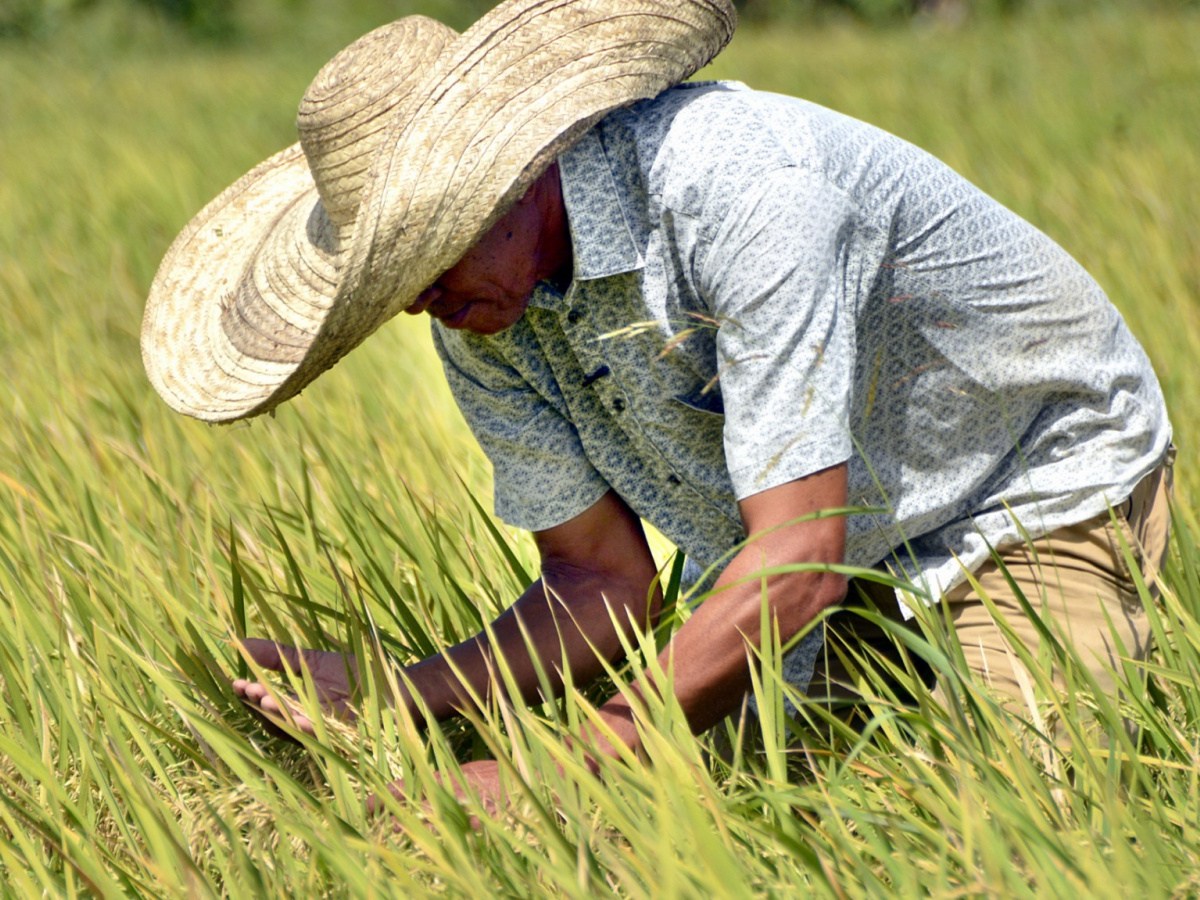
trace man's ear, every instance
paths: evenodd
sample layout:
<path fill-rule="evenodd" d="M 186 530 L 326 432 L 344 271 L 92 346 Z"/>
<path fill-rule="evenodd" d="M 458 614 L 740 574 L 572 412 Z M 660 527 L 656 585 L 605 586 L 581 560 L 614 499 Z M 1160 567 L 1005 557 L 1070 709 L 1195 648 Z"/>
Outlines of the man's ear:
<path fill-rule="evenodd" d="M 541 193 L 552 185 L 557 179 L 557 161 L 555 161 L 534 181 L 518 201 L 516 205 L 526 205 L 538 201 Z"/>

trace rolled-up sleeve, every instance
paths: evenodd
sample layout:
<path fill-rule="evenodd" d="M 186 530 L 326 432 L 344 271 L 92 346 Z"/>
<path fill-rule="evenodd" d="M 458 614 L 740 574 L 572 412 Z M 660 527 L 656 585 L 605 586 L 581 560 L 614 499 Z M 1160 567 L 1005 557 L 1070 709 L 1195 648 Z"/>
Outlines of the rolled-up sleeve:
<path fill-rule="evenodd" d="M 724 435 L 726 459 L 738 500 L 848 460 L 853 444 L 848 424 L 855 349 L 853 293 L 858 287 L 849 244 L 856 207 L 842 191 L 815 173 L 793 165 L 763 174 L 731 204 L 711 233 L 699 280 L 717 322 L 717 364 L 726 417 Z"/>
<path fill-rule="evenodd" d="M 450 388 L 467 423 L 493 467 L 495 514 L 507 523 L 531 531 L 544 530 L 566 522 L 594 504 L 608 490 L 608 484 L 588 460 L 575 427 L 552 399 L 537 391 L 505 358 L 493 340 L 464 332 L 452 332 L 434 324 L 433 336 Z"/>

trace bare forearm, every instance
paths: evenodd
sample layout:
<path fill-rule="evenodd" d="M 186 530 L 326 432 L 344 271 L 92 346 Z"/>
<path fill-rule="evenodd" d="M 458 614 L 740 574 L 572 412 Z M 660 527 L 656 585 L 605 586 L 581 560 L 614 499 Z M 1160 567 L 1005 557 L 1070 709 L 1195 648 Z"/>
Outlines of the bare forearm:
<path fill-rule="evenodd" d="M 740 507 L 750 540 L 727 565 L 712 594 L 678 632 L 658 660 L 661 670 L 671 675 L 670 686 L 694 732 L 704 731 L 735 709 L 751 686 L 755 652 L 764 641 L 764 628 L 777 629 L 781 641 L 787 642 L 826 608 L 841 601 L 845 591 L 845 579 L 827 568 L 844 560 L 845 526 L 841 515 L 820 512 L 842 509 L 846 498 L 846 466 L 841 464 L 743 500 Z M 633 711 L 627 698 L 617 697 L 600 711 L 620 739 L 631 748 L 638 746 Z M 597 749 L 611 753 L 601 740 Z"/>
<path fill-rule="evenodd" d="M 773 639 L 772 633 L 763 634 L 763 625 L 777 631 L 780 642 L 784 644 L 806 627 L 826 608 L 844 598 L 845 582 L 841 576 L 811 571 L 768 580 L 765 589 L 762 580 L 752 579 L 732 586 L 706 600 L 673 639 L 658 660 L 663 671 L 671 671 L 673 691 L 694 732 L 704 731 L 735 710 L 752 686 L 751 670 L 764 639 Z M 702 667 L 691 663 L 695 660 L 704 660 Z"/>
<path fill-rule="evenodd" d="M 645 627 L 658 612 L 658 597 L 648 597 L 650 578 L 595 583 L 594 579 L 556 579 L 564 596 L 547 596 L 543 578 L 531 585 L 511 608 L 495 620 L 488 630 L 406 669 L 405 674 L 433 718 L 447 718 L 474 704 L 473 697 L 486 701 L 503 684 L 495 657 L 501 656 L 521 697 L 517 698 L 528 703 L 541 699 L 543 684 L 557 694 L 563 683 L 563 672 L 568 669 L 575 684 L 585 684 L 604 672 L 604 662 L 614 660 L 622 650 L 617 625 L 628 634 L 635 623 Z"/>
<path fill-rule="evenodd" d="M 657 660 L 660 671 L 671 674 L 670 686 L 694 733 L 702 733 L 736 710 L 752 686 L 751 672 L 755 651 L 762 646 L 763 592 L 760 580 L 731 586 L 705 600 L 684 626 L 677 632 Z M 768 593 L 778 598 L 785 590 L 789 595 L 787 603 L 770 602 L 767 617 L 768 627 L 777 628 L 781 642 L 785 643 L 813 620 L 823 609 L 842 600 L 846 583 L 840 576 L 811 572 L 769 584 Z M 600 710 L 601 717 L 627 747 L 637 748 L 639 741 L 634 721 L 639 689 L 634 689 L 635 702 L 618 694 Z M 595 735 L 593 740 L 599 753 L 613 756 L 614 750 Z M 652 675 L 644 683 L 655 684 Z"/>
<path fill-rule="evenodd" d="M 445 718 L 471 706 L 474 697 L 484 701 L 504 685 L 496 662 L 502 657 L 521 701 L 538 699 L 544 683 L 553 693 L 561 688 L 566 670 L 576 684 L 585 684 L 603 671 L 604 662 L 614 660 L 621 648 L 620 632 L 646 626 L 656 618 L 661 601 L 657 591 L 651 591 L 657 571 L 638 518 L 615 492 L 609 491 L 583 513 L 554 527 L 534 533 L 542 575 L 487 631 L 405 671 L 413 688 L 433 717 Z"/>

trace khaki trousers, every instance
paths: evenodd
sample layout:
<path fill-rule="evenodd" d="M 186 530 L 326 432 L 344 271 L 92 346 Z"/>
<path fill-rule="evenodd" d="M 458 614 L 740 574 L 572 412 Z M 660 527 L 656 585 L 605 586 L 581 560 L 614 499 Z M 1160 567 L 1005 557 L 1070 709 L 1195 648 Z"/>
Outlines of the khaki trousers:
<path fill-rule="evenodd" d="M 1114 670 L 1120 671 L 1124 660 L 1144 660 L 1152 647 L 1147 616 L 1123 547 L 1128 548 L 1153 598 L 1157 596 L 1159 575 L 1168 545 L 1174 452 L 1172 447 L 1163 463 L 1141 481 L 1130 497 L 1113 511 L 1059 530 L 1034 541 L 998 549 L 1003 568 L 992 560 L 973 573 L 971 579 L 948 592 L 938 606 L 918 612 L 931 628 L 953 627 L 967 667 L 992 688 L 1011 709 L 1028 710 L 1036 681 L 1014 648 L 1016 642 L 1028 649 L 1034 661 L 1049 659 L 1042 651 L 1044 629 L 1072 648 L 1095 680 L 1098 691 L 1115 697 Z M 846 603 L 827 623 L 825 654 L 818 664 L 808 693 L 815 698 L 825 697 L 835 703 L 857 699 L 852 659 L 867 647 L 900 665 L 895 639 L 853 610 L 866 607 L 899 624 L 903 618 L 891 587 L 853 579 Z M 953 686 L 937 684 L 930 667 L 914 659 L 918 673 L 943 703 Z M 1051 666 L 1050 675 L 1055 688 L 1064 689 L 1062 673 Z M 1028 602 L 1029 609 L 1019 601 L 1015 586 Z"/>

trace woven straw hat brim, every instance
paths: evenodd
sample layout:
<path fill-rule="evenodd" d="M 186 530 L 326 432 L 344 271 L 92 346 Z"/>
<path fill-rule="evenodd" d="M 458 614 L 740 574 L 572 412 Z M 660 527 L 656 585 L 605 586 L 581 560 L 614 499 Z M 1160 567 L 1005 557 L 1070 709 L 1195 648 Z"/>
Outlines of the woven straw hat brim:
<path fill-rule="evenodd" d="M 326 317 L 336 292 L 337 268 L 331 254 L 322 257 L 317 243 L 296 239 L 296 220 L 309 217 L 319 198 L 300 144 L 295 144 L 265 160 L 210 202 L 175 240 L 159 266 L 141 328 L 143 361 L 151 383 L 173 408 L 210 422 L 229 419 L 231 410 L 253 410 L 267 403 L 299 365 Z M 295 277 L 283 293 L 265 285 L 259 292 L 264 306 L 238 304 L 235 299 L 271 270 L 262 263 L 275 259 L 280 242 L 294 247 L 289 255 L 317 261 L 308 279 Z M 299 276 L 304 266 L 275 267 Z M 267 352 L 252 352 L 256 343 Z"/>
<path fill-rule="evenodd" d="M 173 408 L 206 421 L 228 421 L 259 414 L 292 397 L 398 312 L 463 256 L 563 150 L 609 111 L 663 91 L 705 65 L 731 37 L 735 19 L 729 0 L 507 0 L 446 46 L 407 101 L 397 106 L 372 158 L 355 221 L 338 229 L 330 221 L 299 146 L 290 147 L 255 168 L 206 207 L 171 246 L 152 287 L 143 326 L 143 357 L 152 383 Z"/>

